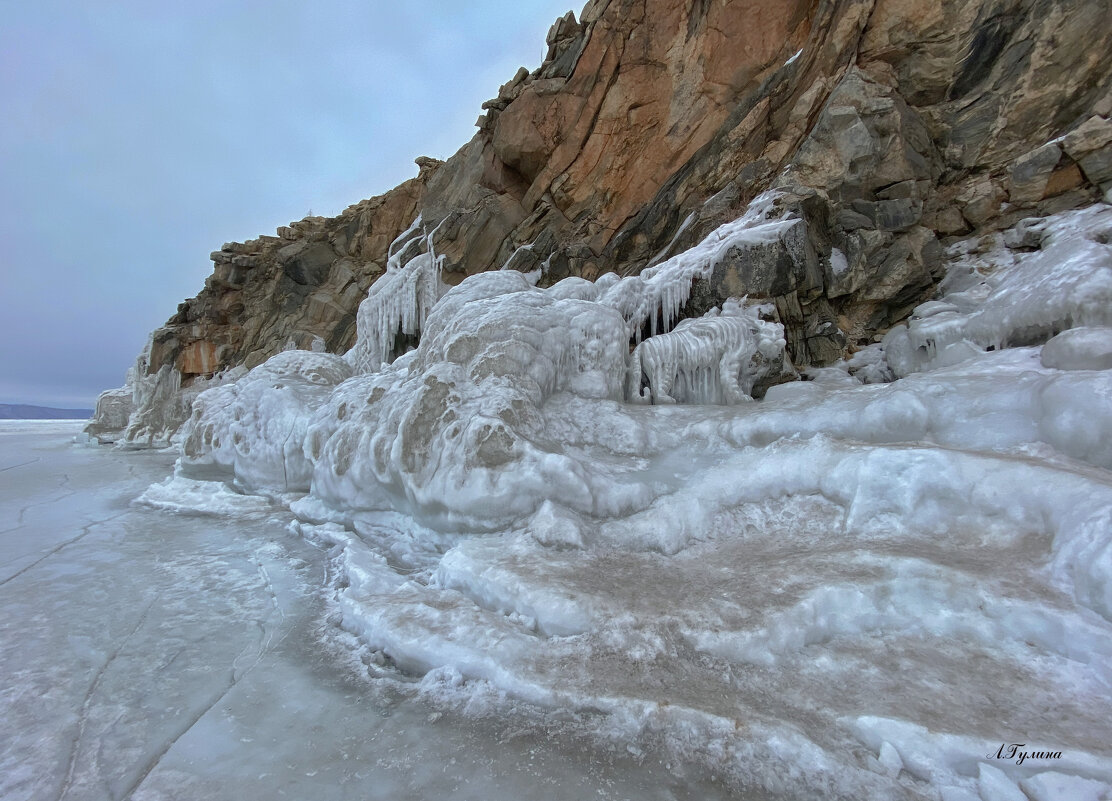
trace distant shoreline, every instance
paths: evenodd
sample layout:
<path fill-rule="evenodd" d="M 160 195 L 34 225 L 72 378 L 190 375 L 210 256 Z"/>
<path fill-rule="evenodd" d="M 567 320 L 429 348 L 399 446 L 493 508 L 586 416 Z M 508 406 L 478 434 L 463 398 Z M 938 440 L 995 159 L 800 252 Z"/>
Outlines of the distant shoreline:
<path fill-rule="evenodd" d="M 90 419 L 93 415 L 93 409 L 68 409 L 39 406 L 27 404 L 0 404 L 0 420 L 69 420 L 78 421 Z"/>

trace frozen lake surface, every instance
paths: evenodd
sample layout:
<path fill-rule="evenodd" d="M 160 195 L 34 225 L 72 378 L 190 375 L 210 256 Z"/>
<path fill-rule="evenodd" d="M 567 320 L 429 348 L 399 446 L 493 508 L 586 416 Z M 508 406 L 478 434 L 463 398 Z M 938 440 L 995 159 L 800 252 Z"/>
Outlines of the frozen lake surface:
<path fill-rule="evenodd" d="M 147 451 L 124 452 L 71 445 L 80 424 L 0 422 L 0 590 L 0 798 L 6 799 L 386 799 L 664 799 L 719 796 L 721 790 L 655 764 L 545 733 L 544 727 L 435 710 L 401 679 L 373 679 L 340 630 L 326 619 L 327 553 L 285 530 L 291 516 L 281 509 L 249 519 L 175 515 L 130 505 L 135 496 L 169 473 L 174 457 Z"/>

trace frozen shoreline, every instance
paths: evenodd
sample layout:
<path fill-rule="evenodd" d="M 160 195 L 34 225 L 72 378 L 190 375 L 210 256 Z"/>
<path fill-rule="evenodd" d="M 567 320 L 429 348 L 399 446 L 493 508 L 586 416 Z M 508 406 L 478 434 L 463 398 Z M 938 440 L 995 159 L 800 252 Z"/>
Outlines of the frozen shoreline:
<path fill-rule="evenodd" d="M 1103 204 L 1021 224 L 1030 237 L 998 234 L 954 243 L 939 296 L 849 360 L 796 377 L 773 309 L 735 298 L 671 328 L 695 278 L 706 276 L 730 248 L 762 247 L 798 231 L 801 221 L 774 191 L 695 247 L 635 276 L 566 279 L 544 289 L 515 271 L 480 273 L 449 289 L 440 285 L 433 237 L 413 227 L 361 307 L 357 346 L 346 355 L 290 350 L 198 394 L 177 437 L 181 453 L 172 477 L 151 485 L 137 501 L 147 507 L 251 526 L 266 518 L 329 551 L 331 571 L 322 583 L 330 612 L 374 674 L 406 686 L 434 708 L 475 721 L 516 721 L 523 729 L 723 779 L 741 797 L 880 799 L 1055 799 L 1112 793 L 1112 383 L 1112 209 Z M 389 361 L 392 330 L 422 334 L 417 349 Z M 1009 743 L 1029 743 L 1039 756 L 1017 760 L 1003 756 Z M 135 420 L 165 419 L 156 403 Z M 139 381 L 134 400 L 159 394 Z"/>
<path fill-rule="evenodd" d="M 0 424 L 0 500 L 0 669 L 6 680 L 0 699 L 0 797 L 7 799 L 237 799 L 281 797 L 331 799 L 549 798 L 680 799 L 697 783 L 624 753 L 594 752 L 573 741 L 549 740 L 542 728 L 435 711 L 411 684 L 370 678 L 355 645 L 327 619 L 328 555 L 285 530 L 290 517 L 281 510 L 234 519 L 177 515 L 132 506 L 130 500 L 169 471 L 173 458 L 164 454 L 73 446 L 74 425 L 40 432 Z M 716 790 L 708 785 L 697 792 L 714 799 Z"/>

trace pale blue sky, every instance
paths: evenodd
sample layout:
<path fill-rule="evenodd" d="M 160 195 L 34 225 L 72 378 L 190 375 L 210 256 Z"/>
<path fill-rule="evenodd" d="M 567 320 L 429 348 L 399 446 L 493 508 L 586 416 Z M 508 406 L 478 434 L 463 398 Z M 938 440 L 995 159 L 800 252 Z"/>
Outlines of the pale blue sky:
<path fill-rule="evenodd" d="M 553 2 L 326 0 L 310 3 L 227 0 L 80 2 L 2 0 L 0 8 L 0 259 L 4 287 L 0 310 L 0 402 L 90 407 L 100 389 L 119 385 L 150 331 L 165 322 L 180 301 L 197 293 L 212 268 L 207 255 L 226 241 L 253 238 L 308 213 L 329 215 L 415 175 L 418 154 L 446 158 L 471 138 L 481 104 L 521 66 L 538 67 L 545 50 L 544 36 L 554 19 L 579 3 Z"/>

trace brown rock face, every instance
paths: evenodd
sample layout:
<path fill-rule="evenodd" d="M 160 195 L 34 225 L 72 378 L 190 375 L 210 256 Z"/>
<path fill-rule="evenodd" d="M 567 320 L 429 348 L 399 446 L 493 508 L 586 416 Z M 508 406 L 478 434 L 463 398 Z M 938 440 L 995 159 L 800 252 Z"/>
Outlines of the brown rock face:
<path fill-rule="evenodd" d="M 388 245 L 416 218 L 429 178 L 442 163 L 433 159 L 419 159 L 420 175 L 384 195 L 357 203 L 335 218 L 311 217 L 279 228 L 276 236 L 266 236 L 240 243 L 229 243 L 210 255 L 215 267 L 200 295 L 183 303 L 165 327 L 154 332 L 147 372 L 152 375 L 167 364 L 181 373 L 185 386 L 198 376 L 207 376 L 236 365 L 256 366 L 290 343 L 307 349 L 318 336 L 330 350 L 343 352 L 355 341 L 355 310 L 374 280 L 384 271 Z"/>
<path fill-rule="evenodd" d="M 532 74 L 523 69 L 485 104 L 477 135 L 446 163 L 419 158 L 420 175 L 379 198 L 362 201 L 334 218 L 310 218 L 279 229 L 277 236 L 226 245 L 211 256 L 216 266 L 204 290 L 153 336 L 149 371 L 171 364 L 189 381 L 230 366 L 258 364 L 290 342 L 304 348 L 317 336 L 340 353 L 354 342 L 354 310 L 384 266 L 389 244 L 421 214 L 451 281 L 505 265 L 527 271 L 545 264 L 543 283 L 616 271 L 628 274 L 693 244 L 771 185 L 783 186 L 806 222 L 797 251 L 765 254 L 727 270 L 730 292 L 770 298 L 782 314 L 796 364 L 827 362 L 875 338 L 931 293 L 938 279 L 940 239 L 1091 201 L 1112 182 L 1112 68 L 1112 5 L 1096 0 L 590 0 L 578 20 L 570 12 L 552 27 L 546 61 Z M 707 304 L 727 290 L 710 286 L 695 295 Z"/>
<path fill-rule="evenodd" d="M 533 208 L 547 193 L 570 221 L 590 212 L 590 245 L 598 251 L 720 127 L 741 94 L 754 91 L 767 72 L 797 49 L 807 34 L 807 3 L 801 1 L 770 4 L 752 0 L 729 4 L 676 2 L 611 4 L 615 12 L 583 25 L 581 35 L 585 40 L 575 71 L 568 81 L 553 85 L 558 79 L 531 81 L 494 121 L 490 144 L 496 156 L 522 176 L 529 186 L 521 201 L 524 207 Z"/>

